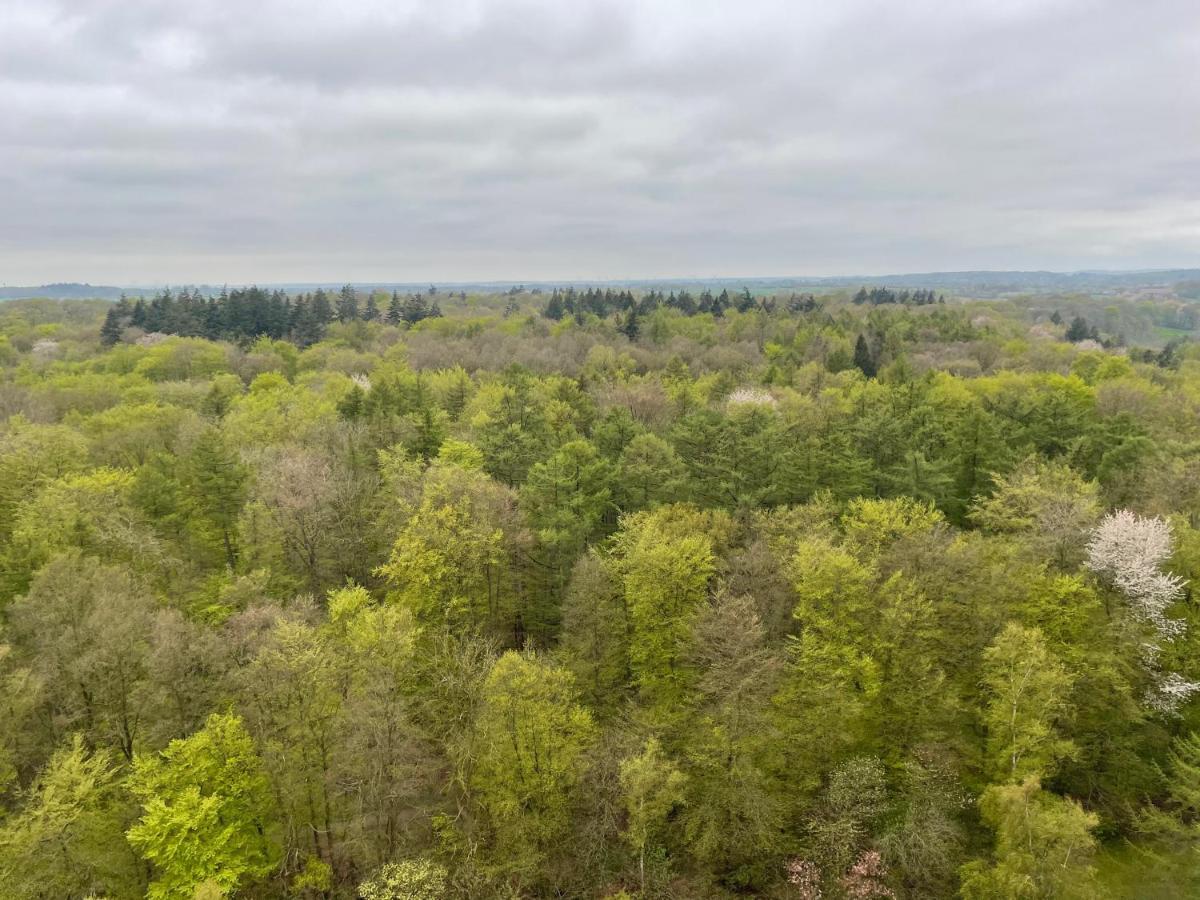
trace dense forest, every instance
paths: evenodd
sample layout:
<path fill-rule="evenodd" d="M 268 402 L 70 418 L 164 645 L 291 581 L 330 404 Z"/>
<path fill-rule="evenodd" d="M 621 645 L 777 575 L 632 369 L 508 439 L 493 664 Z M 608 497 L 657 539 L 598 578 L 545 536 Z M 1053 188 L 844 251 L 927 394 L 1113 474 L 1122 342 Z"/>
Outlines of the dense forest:
<path fill-rule="evenodd" d="M 359 292 L 173 291 L 131 301 L 15 301 L 0 308 L 0 893 L 7 898 L 646 898 L 1179 898 L 1200 895 L 1200 546 L 1200 345 L 1192 341 L 1197 304 L 1170 299 L 1031 295 L 976 303 L 918 288 L 771 294 L 573 288 L 500 294 Z"/>

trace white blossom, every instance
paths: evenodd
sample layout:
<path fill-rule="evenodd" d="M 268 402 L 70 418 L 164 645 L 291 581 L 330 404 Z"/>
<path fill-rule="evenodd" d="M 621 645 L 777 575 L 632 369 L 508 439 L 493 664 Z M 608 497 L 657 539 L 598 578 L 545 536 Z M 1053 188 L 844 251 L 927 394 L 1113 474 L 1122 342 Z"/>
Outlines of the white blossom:
<path fill-rule="evenodd" d="M 364 374 L 358 373 L 350 375 L 350 378 L 352 382 L 365 392 L 371 390 L 371 383 L 369 377 Z"/>
<path fill-rule="evenodd" d="M 727 398 L 727 405 L 752 405 L 772 407 L 776 407 L 778 402 L 770 393 L 753 387 L 742 387 L 733 391 Z"/>
<path fill-rule="evenodd" d="M 1106 516 L 1097 526 L 1087 547 L 1087 568 L 1108 579 L 1117 590 L 1125 596 L 1135 617 L 1153 627 L 1161 639 L 1170 640 L 1182 634 L 1184 626 L 1181 621 L 1168 618 L 1165 611 L 1182 597 L 1185 580 L 1175 575 L 1164 573 L 1159 569 L 1172 555 L 1172 535 L 1170 523 L 1156 517 L 1141 517 L 1127 510 L 1119 510 Z"/>
<path fill-rule="evenodd" d="M 1161 571 L 1161 566 L 1169 560 L 1173 551 L 1171 525 L 1158 517 L 1141 517 L 1127 510 L 1120 510 L 1106 516 L 1095 529 L 1087 548 L 1087 567 L 1110 582 L 1126 599 L 1134 617 L 1154 629 L 1158 641 L 1142 644 L 1142 661 L 1156 677 L 1155 685 L 1146 693 L 1145 702 L 1148 707 L 1162 714 L 1175 714 L 1181 705 L 1200 689 L 1200 683 L 1189 681 L 1177 672 L 1161 672 L 1159 665 L 1162 641 L 1171 641 L 1184 633 L 1185 622 L 1167 616 L 1167 608 L 1182 598 L 1186 581 L 1179 576 Z"/>
<path fill-rule="evenodd" d="M 1145 701 L 1148 706 L 1158 712 L 1169 715 L 1177 713 L 1179 708 L 1190 699 L 1193 694 L 1200 690 L 1200 683 L 1186 680 L 1179 673 L 1171 672 L 1162 676 L 1154 687 L 1147 694 Z"/>

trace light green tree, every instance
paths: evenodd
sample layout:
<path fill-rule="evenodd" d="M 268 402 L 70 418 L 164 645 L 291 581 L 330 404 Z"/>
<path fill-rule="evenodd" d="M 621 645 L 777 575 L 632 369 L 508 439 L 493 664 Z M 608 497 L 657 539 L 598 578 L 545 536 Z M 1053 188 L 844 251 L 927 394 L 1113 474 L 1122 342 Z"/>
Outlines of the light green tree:
<path fill-rule="evenodd" d="M 499 658 L 484 682 L 482 707 L 474 726 L 474 740 L 477 756 L 470 783 L 494 827 L 496 864 L 500 871 L 519 877 L 531 877 L 570 824 L 570 810 L 587 763 L 585 753 L 593 741 L 596 729 L 589 713 L 578 704 L 572 674 L 533 657 L 510 651 Z"/>
<path fill-rule="evenodd" d="M 642 696 L 651 705 L 663 711 L 678 703 L 683 696 L 689 677 L 684 652 L 696 613 L 705 598 L 715 569 L 712 539 L 705 533 L 673 533 L 662 528 L 663 516 L 657 512 L 634 515 L 623 520 L 622 532 L 617 538 L 618 560 L 630 622 L 630 662 L 633 675 Z"/>
<path fill-rule="evenodd" d="M 1089 531 L 1096 523 L 1100 515 L 1099 490 L 1095 482 L 1087 481 L 1065 464 L 1045 461 L 1032 455 L 1009 474 L 995 476 L 995 487 L 991 496 L 978 500 L 971 509 L 970 518 L 987 531 L 1021 535 L 1041 558 L 1049 560 L 1064 571 L 1076 566 L 1082 561 Z"/>
<path fill-rule="evenodd" d="M 363 900 L 445 900 L 448 880 L 447 870 L 438 863 L 421 857 L 383 865 L 358 886 L 358 896 Z"/>
<path fill-rule="evenodd" d="M 508 550 L 505 526 L 515 525 L 512 514 L 515 504 L 512 492 L 480 471 L 451 466 L 432 466 L 424 476 L 421 494 L 397 534 L 388 561 L 377 570 L 394 587 L 389 599 L 412 610 L 419 623 L 440 625 L 457 630 L 485 626 L 499 627 L 511 624 L 512 604 L 503 591 Z"/>
<path fill-rule="evenodd" d="M 89 754 L 78 734 L 69 746 L 56 752 L 32 787 L 22 809 L 0 825 L 0 879 L 4 896 L 17 900 L 91 895 L 133 896 L 145 890 L 138 869 L 124 844 L 123 831 L 126 819 L 119 788 L 119 772 L 107 750 Z"/>
<path fill-rule="evenodd" d="M 686 778 L 663 752 L 658 739 L 652 738 L 646 742 L 643 752 L 620 762 L 619 774 L 627 816 L 625 838 L 637 855 L 640 886 L 643 893 L 646 888 L 645 864 L 647 851 L 661 842 L 667 818 L 673 809 L 683 801 Z"/>
<path fill-rule="evenodd" d="M 1056 762 L 1072 753 L 1073 745 L 1059 735 L 1058 724 L 1067 712 L 1067 700 L 1072 678 L 1047 648 L 1040 631 L 1009 622 L 984 654 L 984 684 L 990 698 L 983 715 L 988 735 L 988 754 L 996 776 L 1012 782 L 1019 782 L 1030 776 L 1048 772 Z"/>
<path fill-rule="evenodd" d="M 153 900 L 190 900 L 199 886 L 211 883 L 227 893 L 269 874 L 276 866 L 276 852 L 272 841 L 273 807 L 269 784 L 252 741 L 238 716 L 214 713 L 199 732 L 187 738 L 173 741 L 161 752 L 137 757 L 127 785 L 142 807 L 141 817 L 127 832 L 128 841 L 155 870 L 147 895 Z"/>
<path fill-rule="evenodd" d="M 1029 775 L 1023 781 L 989 787 L 979 802 L 984 821 L 996 831 L 995 862 L 974 861 L 961 868 L 961 895 L 967 900 L 1082 900 L 1099 896 L 1093 860 L 1097 845 L 1092 833 L 1099 823 L 1097 816 L 1084 810 L 1077 802 L 1042 790 L 1037 775 Z"/>

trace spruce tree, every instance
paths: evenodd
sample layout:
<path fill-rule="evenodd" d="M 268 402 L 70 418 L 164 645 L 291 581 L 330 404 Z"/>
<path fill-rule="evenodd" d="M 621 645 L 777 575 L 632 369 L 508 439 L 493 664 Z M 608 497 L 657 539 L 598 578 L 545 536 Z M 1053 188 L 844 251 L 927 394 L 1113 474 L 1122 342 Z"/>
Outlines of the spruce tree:
<path fill-rule="evenodd" d="M 350 322 L 358 319 L 359 315 L 356 291 L 351 285 L 347 284 L 342 288 L 337 306 L 337 316 L 340 322 Z"/>
<path fill-rule="evenodd" d="M 398 292 L 394 290 L 392 294 L 386 315 L 386 320 L 388 324 L 397 325 L 403 320 L 403 307 Z"/>
<path fill-rule="evenodd" d="M 553 293 L 545 308 L 543 315 L 548 318 L 557 321 L 562 319 L 566 310 L 561 296 L 557 288 Z"/>
<path fill-rule="evenodd" d="M 113 306 L 107 311 L 104 324 L 101 329 L 100 335 L 102 344 L 109 347 L 115 345 L 120 339 L 122 332 L 122 325 L 120 320 L 119 311 L 117 306 Z"/>
<path fill-rule="evenodd" d="M 877 366 L 865 337 L 861 333 L 857 339 L 853 356 L 853 364 L 862 371 L 864 375 L 870 378 L 875 376 L 877 372 Z"/>

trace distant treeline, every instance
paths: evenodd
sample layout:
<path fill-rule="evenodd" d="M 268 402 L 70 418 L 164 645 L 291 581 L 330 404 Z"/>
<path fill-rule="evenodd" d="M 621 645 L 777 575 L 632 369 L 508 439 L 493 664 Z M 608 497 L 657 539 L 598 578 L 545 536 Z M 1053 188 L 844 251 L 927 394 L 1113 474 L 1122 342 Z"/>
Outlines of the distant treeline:
<path fill-rule="evenodd" d="M 853 302 L 858 305 L 868 304 L 872 305 L 891 304 L 898 304 L 914 306 L 928 305 L 936 303 L 944 303 L 944 295 L 935 295 L 934 290 L 907 290 L 895 291 L 885 287 L 876 287 L 869 289 L 863 287 L 854 295 Z"/>
<path fill-rule="evenodd" d="M 415 323 L 423 319 L 442 315 L 432 288 L 428 297 L 417 294 L 402 296 L 394 290 L 385 307 L 376 293 L 369 294 L 361 305 L 357 292 L 347 285 L 337 295 L 321 290 L 291 296 L 280 290 L 270 291 L 256 287 L 223 291 L 215 297 L 184 289 L 174 293 L 168 289 L 148 300 L 142 298 L 132 301 L 124 297 L 108 311 L 101 333 L 105 345 L 115 344 L 129 326 L 143 331 L 237 341 L 247 341 L 264 335 L 274 339 L 287 339 L 302 347 L 323 339 L 327 325 L 334 321 L 380 321 L 395 325 Z"/>
<path fill-rule="evenodd" d="M 589 288 L 581 290 L 568 288 L 554 290 L 544 309 L 544 316 L 557 321 L 569 315 L 581 320 L 587 313 L 603 318 L 620 313 L 633 317 L 646 315 L 661 307 L 677 310 L 685 315 L 706 314 L 721 318 L 729 308 L 743 313 L 756 309 L 774 313 L 780 304 L 775 296 L 756 297 L 746 288 L 732 296 L 727 289 L 715 295 L 708 289 L 695 296 L 685 289 L 668 293 L 652 290 L 638 297 L 628 290 L 620 290 Z M 807 312 L 817 309 L 820 305 L 812 294 L 800 295 L 793 293 L 784 306 L 790 313 Z"/>
<path fill-rule="evenodd" d="M 433 286 L 424 295 L 374 292 L 364 296 L 348 285 L 338 292 L 316 291 L 294 294 L 257 287 L 227 289 L 214 296 L 195 289 L 165 290 L 149 298 L 122 298 L 108 311 L 101 335 L 106 345 L 116 344 L 129 327 L 149 332 L 244 342 L 263 336 L 291 341 L 301 347 L 321 341 L 330 322 L 373 321 L 399 326 L 442 315 Z M 667 292 L 654 289 L 637 295 L 629 289 L 555 288 L 541 311 L 544 316 L 555 321 L 571 316 L 582 322 L 586 315 L 621 318 L 621 330 L 632 338 L 637 335 L 639 319 L 662 307 L 690 316 L 706 314 L 721 318 L 729 311 L 773 313 L 782 310 L 794 314 L 816 311 L 823 306 L 812 293 L 792 293 L 790 297 L 756 296 L 747 288 L 731 294 L 726 288 L 717 293 L 707 289 L 695 294 L 685 289 Z M 885 288 L 861 289 L 853 298 L 854 303 L 920 305 L 944 302 L 933 290 L 895 291 Z M 505 310 L 506 316 L 518 311 L 513 299 Z"/>

